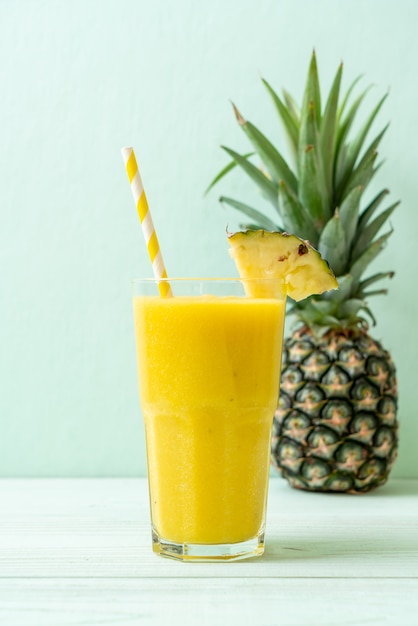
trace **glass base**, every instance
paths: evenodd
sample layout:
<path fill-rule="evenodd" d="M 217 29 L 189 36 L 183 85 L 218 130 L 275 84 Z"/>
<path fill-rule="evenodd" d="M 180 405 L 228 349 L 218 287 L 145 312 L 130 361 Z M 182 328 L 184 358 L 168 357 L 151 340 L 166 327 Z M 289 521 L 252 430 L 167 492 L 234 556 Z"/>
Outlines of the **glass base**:
<path fill-rule="evenodd" d="M 155 529 L 152 529 L 153 550 L 157 555 L 181 561 L 211 562 L 229 561 L 245 559 L 260 556 L 264 553 L 264 531 L 254 538 L 242 542 L 222 544 L 203 544 L 177 543 L 161 538 L 158 534 Z"/>

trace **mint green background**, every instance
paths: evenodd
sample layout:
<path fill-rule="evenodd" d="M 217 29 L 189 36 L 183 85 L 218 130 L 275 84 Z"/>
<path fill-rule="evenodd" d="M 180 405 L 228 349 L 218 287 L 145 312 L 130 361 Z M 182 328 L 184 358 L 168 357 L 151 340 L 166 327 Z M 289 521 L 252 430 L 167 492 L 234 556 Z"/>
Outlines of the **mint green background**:
<path fill-rule="evenodd" d="M 235 122 L 228 99 L 283 147 L 282 135 L 259 77 L 264 76 L 278 89 L 285 85 L 299 100 L 312 47 L 316 48 L 324 89 L 328 86 L 341 58 L 345 64 L 345 85 L 362 72 L 375 86 L 367 104 L 391 89 L 376 129 L 392 121 L 380 152 L 385 159 L 372 191 L 388 186 L 392 200 L 403 199 L 392 221 L 395 231 L 385 252 L 375 263 L 375 270 L 395 269 L 389 296 L 372 302 L 379 323 L 373 332 L 393 354 L 400 377 L 401 449 L 394 476 L 417 477 L 418 422 L 414 389 L 418 389 L 416 349 L 417 297 L 414 283 L 417 266 L 415 250 L 418 233 L 417 115 L 418 4 L 413 0 L 253 0 L 170 1 L 114 0 L 0 0 L 0 334 L 0 476 L 108 476 L 145 474 L 144 442 L 137 392 L 129 278 L 151 272 L 120 154 L 121 145 L 134 145 L 170 275 L 236 274 L 226 252 L 225 227 L 237 227 L 240 216 L 219 206 L 216 198 L 222 192 L 262 206 L 250 184 L 234 174 L 206 198 L 201 192 L 226 161 L 220 143 L 245 151 L 248 144 Z"/>

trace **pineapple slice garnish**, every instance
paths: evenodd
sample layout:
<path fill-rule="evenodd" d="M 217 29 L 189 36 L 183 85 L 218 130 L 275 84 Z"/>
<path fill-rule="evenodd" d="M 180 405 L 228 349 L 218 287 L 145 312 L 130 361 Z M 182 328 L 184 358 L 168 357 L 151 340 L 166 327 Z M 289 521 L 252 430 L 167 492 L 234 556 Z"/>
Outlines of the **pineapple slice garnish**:
<path fill-rule="evenodd" d="M 229 243 L 231 247 L 229 252 L 235 263 L 241 279 L 278 279 L 273 284 L 269 281 L 264 282 L 251 281 L 248 284 L 247 294 L 257 297 L 277 296 L 281 294 L 286 294 L 294 300 L 299 301 L 309 296 L 338 288 L 338 283 L 333 272 L 317 250 L 307 241 L 286 233 L 261 230 L 247 230 L 234 233 L 227 233 Z"/>

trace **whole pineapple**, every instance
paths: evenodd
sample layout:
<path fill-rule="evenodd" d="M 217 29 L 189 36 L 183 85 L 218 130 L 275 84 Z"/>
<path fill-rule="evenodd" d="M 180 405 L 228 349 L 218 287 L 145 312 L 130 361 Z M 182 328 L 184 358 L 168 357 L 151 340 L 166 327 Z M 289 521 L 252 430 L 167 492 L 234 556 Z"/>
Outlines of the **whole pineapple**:
<path fill-rule="evenodd" d="M 376 164 L 377 149 L 386 127 L 364 148 L 369 130 L 385 99 L 381 99 L 355 136 L 348 142 L 348 136 L 367 89 L 349 105 L 356 80 L 340 100 L 342 65 L 338 69 L 324 107 L 322 107 L 316 58 L 313 52 L 301 109 L 287 92 L 283 91 L 283 99 L 263 80 L 282 122 L 295 157 L 295 169 L 291 168 L 273 144 L 234 108 L 238 122 L 249 138 L 263 165 L 262 170 L 251 163 L 252 153 L 241 155 L 224 146 L 232 161 L 215 179 L 211 186 L 237 165 L 254 181 L 281 219 L 279 224 L 254 207 L 228 197 L 221 197 L 221 201 L 243 212 L 252 222 L 245 227 L 287 231 L 309 240 L 329 263 L 338 278 L 339 290 L 294 303 L 291 311 L 298 319 L 297 330 L 285 340 L 279 406 L 274 418 L 272 446 L 272 462 L 293 487 L 318 491 L 365 492 L 385 482 L 396 458 L 398 441 L 396 372 L 390 354 L 368 334 L 366 316 L 376 323 L 368 304 L 368 297 L 386 293 L 386 289 L 375 288 L 377 281 L 394 276 L 392 272 L 382 272 L 363 277 L 364 272 L 383 248 L 392 231 L 378 234 L 399 202 L 394 203 L 380 212 L 380 207 L 388 192 L 384 189 L 363 207 L 364 191 L 378 168 Z"/>

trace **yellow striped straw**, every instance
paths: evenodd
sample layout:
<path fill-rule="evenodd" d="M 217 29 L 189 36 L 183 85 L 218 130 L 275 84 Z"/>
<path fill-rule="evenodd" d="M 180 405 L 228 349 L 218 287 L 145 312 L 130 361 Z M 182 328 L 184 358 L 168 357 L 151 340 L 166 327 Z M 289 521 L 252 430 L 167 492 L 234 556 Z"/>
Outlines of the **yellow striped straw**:
<path fill-rule="evenodd" d="M 167 279 L 167 274 L 159 244 L 153 223 L 147 200 L 138 168 L 133 148 L 131 147 L 123 147 L 121 151 L 130 184 L 133 197 L 138 213 L 149 256 L 152 264 L 154 276 L 157 281 L 161 279 Z M 170 284 L 166 281 L 158 282 L 160 295 L 165 297 L 172 296 Z"/>

